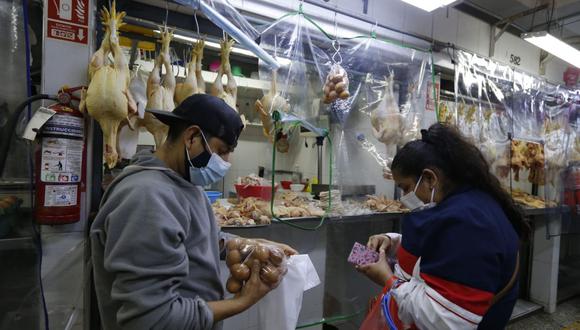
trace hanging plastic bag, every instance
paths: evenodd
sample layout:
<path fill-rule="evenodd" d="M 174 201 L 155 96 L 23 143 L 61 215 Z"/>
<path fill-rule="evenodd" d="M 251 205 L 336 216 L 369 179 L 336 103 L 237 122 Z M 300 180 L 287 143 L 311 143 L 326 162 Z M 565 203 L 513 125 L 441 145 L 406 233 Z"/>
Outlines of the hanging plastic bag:
<path fill-rule="evenodd" d="M 287 262 L 287 273 L 278 287 L 263 298 L 257 305 L 259 325 L 258 330 L 292 330 L 296 329 L 299 314 L 301 309 L 304 292 L 319 285 L 321 282 L 309 256 L 307 255 L 296 255 L 290 257 Z"/>
<path fill-rule="evenodd" d="M 344 100 L 350 98 L 349 87 L 349 81 L 347 73 L 342 66 L 338 63 L 334 63 L 331 68 L 331 69 L 326 78 L 324 88 L 324 92 L 323 101 L 325 104 L 329 104 L 339 99 Z"/>
<path fill-rule="evenodd" d="M 285 127 L 292 126 L 297 122 L 318 134 L 323 135 L 320 125 L 319 109 L 325 78 L 322 72 L 327 72 L 331 64 L 330 57 L 312 40 L 329 40 L 326 36 L 320 31 L 304 13 L 296 12 L 288 15 L 266 27 L 262 31 L 260 38 L 260 46 L 270 54 L 276 57 L 281 66 L 276 73 L 277 89 L 276 94 L 288 103 L 283 108 L 287 111 L 281 113 L 280 121 Z M 260 80 L 272 81 L 273 74 L 272 69 L 267 64 L 260 60 L 259 65 Z M 265 109 L 268 113 L 272 113 L 274 109 Z M 263 94 L 267 95 L 269 91 L 265 90 Z"/>

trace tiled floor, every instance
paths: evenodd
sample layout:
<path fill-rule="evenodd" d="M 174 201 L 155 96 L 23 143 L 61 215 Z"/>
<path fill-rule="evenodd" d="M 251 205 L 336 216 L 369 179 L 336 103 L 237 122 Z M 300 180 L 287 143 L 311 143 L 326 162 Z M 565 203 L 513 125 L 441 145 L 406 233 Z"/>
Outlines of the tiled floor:
<path fill-rule="evenodd" d="M 509 330 L 548 330 L 555 329 L 580 330 L 580 297 L 577 297 L 558 305 L 556 312 L 554 314 L 550 314 L 542 312 L 539 312 L 515 321 L 506 328 Z"/>

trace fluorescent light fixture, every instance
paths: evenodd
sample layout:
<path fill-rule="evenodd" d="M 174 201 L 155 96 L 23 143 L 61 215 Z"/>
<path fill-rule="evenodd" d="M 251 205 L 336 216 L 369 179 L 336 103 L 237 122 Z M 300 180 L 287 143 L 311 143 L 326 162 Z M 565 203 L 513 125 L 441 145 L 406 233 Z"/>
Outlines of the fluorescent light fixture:
<path fill-rule="evenodd" d="M 430 12 L 441 7 L 447 6 L 448 5 L 456 1 L 457 0 L 401 0 L 404 2 L 419 8 L 428 12 Z"/>
<path fill-rule="evenodd" d="M 535 32 L 522 34 L 522 38 L 532 44 L 578 68 L 580 68 L 580 51 L 567 43 L 553 36 L 545 31 L 540 32 Z"/>

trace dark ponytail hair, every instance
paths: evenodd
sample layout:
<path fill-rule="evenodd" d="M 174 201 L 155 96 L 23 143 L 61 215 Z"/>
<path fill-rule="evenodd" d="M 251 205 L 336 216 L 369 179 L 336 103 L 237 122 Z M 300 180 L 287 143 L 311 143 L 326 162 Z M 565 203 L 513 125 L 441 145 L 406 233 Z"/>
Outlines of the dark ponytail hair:
<path fill-rule="evenodd" d="M 479 149 L 465 139 L 455 127 L 442 124 L 434 124 L 427 130 L 422 130 L 422 139 L 409 142 L 396 154 L 392 164 L 392 171 L 404 176 L 412 176 L 418 178 L 424 169 L 428 168 L 441 170 L 446 178 L 456 185 L 467 185 L 481 190 L 489 194 L 498 202 L 522 241 L 529 239 L 530 227 L 524 219 L 520 209 L 514 202 L 510 194 L 503 189 L 499 181 L 491 172 L 488 164 Z"/>

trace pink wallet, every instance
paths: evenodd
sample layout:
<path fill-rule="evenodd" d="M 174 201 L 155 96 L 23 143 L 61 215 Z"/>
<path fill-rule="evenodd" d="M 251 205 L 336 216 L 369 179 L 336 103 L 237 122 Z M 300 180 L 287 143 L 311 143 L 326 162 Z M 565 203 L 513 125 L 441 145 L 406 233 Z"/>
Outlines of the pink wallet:
<path fill-rule="evenodd" d="M 375 263 L 379 260 L 379 253 L 376 252 L 369 249 L 365 246 L 357 242 L 356 241 L 347 260 L 351 263 L 360 266 Z"/>

